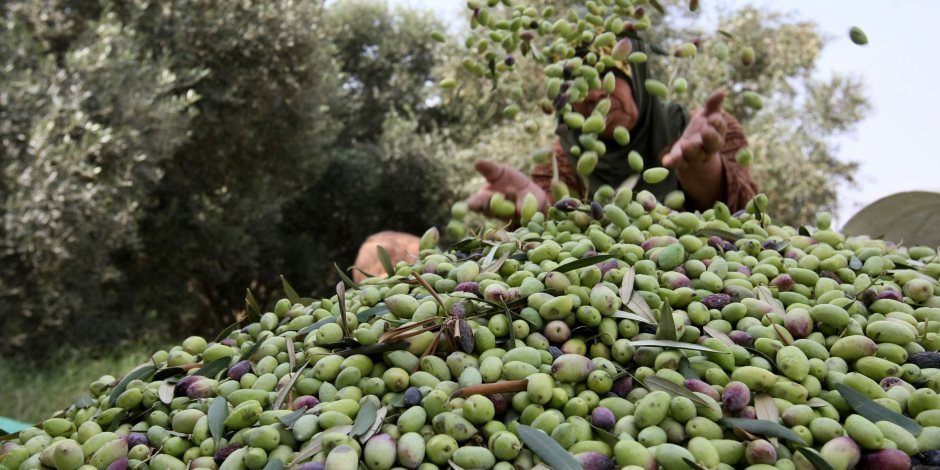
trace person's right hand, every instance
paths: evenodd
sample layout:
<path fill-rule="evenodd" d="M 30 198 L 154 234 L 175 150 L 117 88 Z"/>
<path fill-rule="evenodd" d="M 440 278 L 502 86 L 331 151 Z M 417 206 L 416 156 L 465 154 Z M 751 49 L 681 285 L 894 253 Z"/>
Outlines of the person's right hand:
<path fill-rule="evenodd" d="M 503 193 L 506 198 L 515 202 L 517 217 L 520 212 L 524 197 L 527 193 L 531 193 L 535 196 L 540 212 L 547 209 L 548 199 L 544 191 L 525 174 L 509 166 L 495 163 L 484 159 L 475 161 L 475 168 L 486 179 L 487 183 L 468 199 L 468 205 L 471 210 L 489 213 L 489 202 L 494 193 Z"/>

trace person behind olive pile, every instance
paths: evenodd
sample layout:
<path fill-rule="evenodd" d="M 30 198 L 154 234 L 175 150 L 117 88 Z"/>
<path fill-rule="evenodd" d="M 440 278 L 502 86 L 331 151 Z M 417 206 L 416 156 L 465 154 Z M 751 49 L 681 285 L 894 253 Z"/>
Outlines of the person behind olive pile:
<path fill-rule="evenodd" d="M 608 97 L 611 104 L 606 127 L 600 137 L 607 149 L 586 183 L 575 171 L 576 162 L 568 150 L 577 143 L 577 134 L 560 120 L 556 132 L 559 137 L 553 148 L 559 179 L 566 184 L 572 197 L 585 198 L 603 184 L 617 188 L 625 185 L 636 191 L 647 189 L 661 201 L 672 191 L 679 189 L 685 192 L 685 210 L 705 210 L 722 200 L 733 213 L 741 209 L 759 191 L 747 168 L 736 163 L 735 154 L 748 145 L 741 124 L 730 114 L 721 110 L 724 93 L 716 92 L 707 99 L 704 109 L 688 112 L 678 103 L 663 104 L 646 90 L 644 84 L 649 75 L 647 64 L 628 64 L 615 70 L 616 85 L 609 97 L 603 90 L 592 90 L 584 101 L 572 104 L 574 110 L 588 117 L 599 101 Z M 472 210 L 487 212 L 491 196 L 497 191 L 517 203 L 517 215 L 524 196 L 531 191 L 543 212 L 551 203 L 551 186 L 554 170 L 552 161 L 534 167 L 531 177 L 512 167 L 481 159 L 474 165 L 487 181 L 467 202 Z M 403 233 L 383 232 L 372 236 L 360 249 L 355 265 L 368 273 L 383 272 L 374 245 L 381 245 L 387 249 L 399 245 L 407 245 L 413 253 L 403 248 L 400 259 L 393 256 L 392 262 L 416 257 L 417 237 Z M 630 151 L 637 151 L 644 158 L 644 168 L 665 167 L 671 170 L 666 180 L 650 186 L 632 171 L 627 160 Z M 621 125 L 630 131 L 630 141 L 621 147 L 613 138 L 613 131 Z M 630 41 L 633 49 L 645 52 L 645 47 L 640 41 Z"/>
<path fill-rule="evenodd" d="M 628 64 L 613 70 L 617 84 L 609 97 L 602 89 L 591 90 L 586 99 L 572 105 L 574 110 L 588 117 L 600 100 L 609 98 L 611 107 L 607 117 L 607 126 L 600 136 L 606 148 L 586 186 L 575 170 L 576 159 L 570 156 L 570 148 L 577 143 L 577 134 L 560 120 L 556 132 L 560 139 L 552 147 L 560 181 L 565 183 L 573 197 L 585 198 L 602 185 L 609 185 L 616 189 L 624 185 L 635 191 L 650 190 L 661 202 L 669 192 L 679 189 L 685 193 L 685 210 L 704 210 L 722 200 L 733 213 L 741 209 L 759 191 L 747 168 L 737 164 L 735 154 L 748 145 L 741 124 L 730 114 L 721 110 L 724 92 L 715 92 L 707 100 L 704 109 L 688 112 L 678 103 L 662 104 L 659 99 L 646 91 L 644 84 L 649 75 L 647 64 Z M 488 182 L 467 201 L 472 210 L 487 211 L 491 196 L 496 192 L 503 193 L 519 207 L 526 193 L 534 193 L 542 211 L 552 202 L 550 189 L 554 165 L 551 161 L 534 167 L 531 177 L 513 168 L 483 159 L 474 164 Z M 637 151 L 644 158 L 644 168 L 665 167 L 670 170 L 668 179 L 653 185 L 647 184 L 632 171 L 628 163 L 628 153 Z M 630 141 L 621 147 L 613 138 L 614 130 L 621 125 L 630 131 Z M 631 41 L 633 50 L 645 51 L 645 46 L 640 41 Z"/>

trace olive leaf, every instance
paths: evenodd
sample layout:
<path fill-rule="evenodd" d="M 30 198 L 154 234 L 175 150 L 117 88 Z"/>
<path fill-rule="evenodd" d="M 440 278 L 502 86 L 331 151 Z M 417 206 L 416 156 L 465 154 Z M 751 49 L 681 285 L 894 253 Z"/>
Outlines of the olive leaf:
<path fill-rule="evenodd" d="M 95 406 L 97 402 L 91 395 L 86 393 L 82 395 L 78 398 L 74 404 L 75 408 L 80 409 Z"/>
<path fill-rule="evenodd" d="M 730 354 L 730 352 L 719 351 L 708 347 L 696 344 L 677 341 L 661 340 L 641 340 L 637 341 L 632 341 L 631 344 L 635 347 L 659 347 L 677 349 L 684 349 L 707 352 L 722 354 Z"/>
<path fill-rule="evenodd" d="M 639 292 L 634 291 L 629 302 L 625 306 L 633 312 L 647 318 L 649 323 L 654 325 L 658 323 L 657 320 L 648 304 L 643 296 L 638 293 Z"/>
<path fill-rule="evenodd" d="M 388 308 L 383 303 L 362 311 L 356 314 L 357 320 L 360 324 L 366 322 L 373 317 L 383 315 L 388 312 Z"/>
<path fill-rule="evenodd" d="M 257 350 L 260 346 L 262 342 L 258 341 L 253 343 L 251 347 L 242 354 L 240 356 L 238 360 L 233 363 L 236 363 L 250 359 L 251 357 Z"/>
<path fill-rule="evenodd" d="M 497 272 L 511 255 L 511 251 L 507 251 L 496 260 L 487 266 L 481 269 L 481 272 L 486 273 L 493 273 Z"/>
<path fill-rule="evenodd" d="M 340 324 L 345 338 L 350 338 L 350 333 L 346 316 L 346 300 L 344 283 L 342 281 L 336 284 L 337 301 L 339 309 L 339 314 Z"/>
<path fill-rule="evenodd" d="M 624 275 L 620 291 L 621 302 L 625 305 L 629 303 L 632 297 L 635 283 L 636 274 L 635 267 L 631 266 L 628 271 Z"/>
<path fill-rule="evenodd" d="M 755 395 L 754 402 L 755 413 L 758 419 L 770 421 L 775 423 L 779 422 L 780 415 L 779 410 L 773 398 L 769 395 L 765 393 L 760 393 Z M 777 439 L 772 437 L 768 440 L 776 446 L 778 443 Z"/>
<path fill-rule="evenodd" d="M 612 258 L 615 256 L 608 254 L 597 255 L 572 261 L 556 267 L 552 272 L 564 273 L 570 271 L 594 265 Z"/>
<path fill-rule="evenodd" d="M 775 362 L 772 358 L 766 354 L 752 347 L 745 347 L 746 350 L 752 354 L 760 357 L 764 359 L 769 362 L 774 369 L 779 371 L 779 369 Z"/>
<path fill-rule="evenodd" d="M 618 438 L 608 431 L 593 425 L 591 427 L 599 440 L 607 444 L 613 448 L 619 440 Z"/>
<path fill-rule="evenodd" d="M 175 383 L 167 381 L 161 383 L 158 389 L 158 397 L 162 403 L 169 405 L 173 401 L 174 395 Z"/>
<path fill-rule="evenodd" d="M 627 312 L 618 310 L 611 316 L 614 318 L 623 319 L 627 319 L 643 323 L 650 324 L 655 324 L 655 322 L 652 322 L 647 318 L 643 316 L 632 313 Z"/>
<path fill-rule="evenodd" d="M 719 229 L 709 228 L 704 228 L 696 232 L 696 235 L 702 237 L 710 237 L 715 236 L 730 242 L 738 241 L 744 237 L 735 233 Z"/>
<path fill-rule="evenodd" d="M 380 407 L 375 400 L 367 400 L 360 409 L 353 424 L 350 436 L 354 438 L 363 435 L 371 428 L 375 421 L 378 411 Z"/>
<path fill-rule="evenodd" d="M 660 312 L 659 323 L 656 333 L 657 339 L 676 342 L 678 340 L 678 336 L 671 307 L 667 299 L 663 299 L 663 306 Z"/>
<path fill-rule="evenodd" d="M 283 425 L 288 429 L 291 429 L 294 424 L 305 414 L 308 409 L 307 405 L 300 408 L 286 415 L 280 416 L 276 419 Z"/>
<path fill-rule="evenodd" d="M 214 338 L 214 342 L 218 343 L 222 340 L 226 338 L 236 329 L 241 325 L 242 321 L 243 320 L 239 320 L 229 325 L 221 332 Z M 260 314 L 257 315 L 260 317 Z M 251 315 L 249 312 L 249 316 Z"/>
<path fill-rule="evenodd" d="M 757 393 L 754 398 L 754 402 L 755 412 L 758 418 L 774 422 L 778 421 L 780 417 L 778 408 L 775 401 L 770 395 L 763 393 Z"/>
<path fill-rule="evenodd" d="M 213 379 L 217 378 L 222 371 L 228 368 L 231 361 L 231 357 L 222 357 L 211 362 L 196 370 L 192 375 L 197 376 L 201 376 Z"/>
<path fill-rule="evenodd" d="M 759 286 L 755 288 L 758 299 L 768 304 L 772 308 L 774 313 L 781 315 L 785 315 L 786 313 L 784 306 L 779 300 L 774 297 L 770 289 L 765 286 Z"/>
<path fill-rule="evenodd" d="M 168 367 L 163 369 L 158 369 L 157 371 L 153 376 L 153 380 L 162 380 L 167 379 L 181 375 L 186 375 L 186 370 L 181 367 Z"/>
<path fill-rule="evenodd" d="M 372 423 L 370 427 L 359 439 L 361 443 L 365 443 L 380 430 L 383 424 L 388 412 L 388 406 L 383 406 L 377 410 L 374 422 Z"/>
<path fill-rule="evenodd" d="M 259 305 L 255 299 L 250 289 L 246 289 L 246 295 L 245 299 L 246 307 L 246 311 L 250 320 L 255 321 L 261 317 L 261 309 Z"/>
<path fill-rule="evenodd" d="M 901 427 L 912 433 L 915 437 L 919 435 L 921 431 L 921 427 L 917 422 L 910 418 L 902 415 L 874 401 L 868 397 L 852 388 L 843 384 L 836 384 L 836 389 L 853 409 L 857 413 L 873 422 L 884 421 L 888 421 Z"/>
<path fill-rule="evenodd" d="M 691 468 L 695 470 L 708 470 L 707 468 L 695 461 L 687 458 L 688 457 L 683 457 L 683 461 Z"/>
<path fill-rule="evenodd" d="M 305 362 L 291 377 L 284 387 L 280 390 L 272 407 L 273 410 L 279 410 L 284 403 L 294 385 L 301 376 L 303 371 L 309 366 L 310 362 Z"/>
<path fill-rule="evenodd" d="M 825 407 L 831 405 L 823 399 L 818 397 L 813 397 L 808 400 L 806 404 L 812 408 L 820 408 Z"/>
<path fill-rule="evenodd" d="M 285 342 L 285 344 L 287 351 L 288 358 L 289 370 L 294 370 L 296 366 L 296 355 L 295 346 L 292 338 L 288 338 Z"/>
<path fill-rule="evenodd" d="M 712 406 L 709 402 L 703 399 L 694 392 L 667 379 L 655 376 L 651 376 L 642 381 L 642 385 L 650 391 L 664 391 L 674 397 L 681 396 L 689 399 L 695 404 L 706 408 Z"/>
<path fill-rule="evenodd" d="M 448 248 L 447 252 L 463 252 L 471 250 L 477 246 L 480 241 L 476 238 L 472 237 L 468 237 L 461 240 Z"/>
<path fill-rule="evenodd" d="M 308 460 L 314 456 L 322 450 L 322 440 L 324 435 L 334 433 L 344 434 L 348 435 L 352 428 L 352 425 L 342 425 L 338 426 L 335 426 L 321 432 L 311 440 L 302 451 L 296 453 L 292 461 L 287 466 L 287 468 L 292 468 L 296 466 L 301 462 Z"/>
<path fill-rule="evenodd" d="M 282 282 L 282 287 L 284 291 L 286 296 L 292 305 L 299 303 L 300 297 L 283 275 L 279 275 Z"/>
<path fill-rule="evenodd" d="M 115 387 L 111 392 L 109 400 L 109 406 L 114 407 L 118 398 L 126 389 L 129 383 L 134 380 L 139 379 L 143 380 L 156 372 L 156 366 L 148 363 L 137 368 L 129 372 Z"/>
<path fill-rule="evenodd" d="M 785 327 L 776 323 L 771 323 L 774 330 L 781 342 L 785 346 L 789 346 L 793 344 L 792 336 L 785 328 Z"/>
<path fill-rule="evenodd" d="M 331 323 L 335 323 L 337 321 L 337 317 L 333 316 L 328 316 L 308 326 L 301 329 L 297 332 L 297 336 L 301 336 L 306 335 L 318 329 L 324 325 Z"/>
<path fill-rule="evenodd" d="M 527 447 L 554 470 L 582 470 L 582 467 L 574 457 L 562 447 L 557 442 L 542 431 L 533 428 L 526 425 L 519 425 L 517 428 L 517 433 L 525 445 Z"/>
<path fill-rule="evenodd" d="M 800 436 L 790 429 L 775 422 L 761 419 L 731 418 L 723 417 L 718 422 L 728 428 L 738 428 L 750 433 L 770 437 L 776 437 L 793 442 L 805 446 L 806 444 Z"/>
<path fill-rule="evenodd" d="M 734 342 L 728 335 L 712 326 L 708 325 L 703 325 L 703 331 L 712 337 L 718 339 L 723 342 L 729 346 L 736 346 Z"/>
<path fill-rule="evenodd" d="M 376 248 L 377 254 L 380 261 L 388 276 L 391 277 L 395 275 L 395 271 L 394 266 L 389 255 L 383 246 L 377 244 Z"/>
<path fill-rule="evenodd" d="M 681 375 L 686 379 L 702 379 L 698 371 L 692 367 L 690 361 L 684 356 L 680 358 L 678 365 L 678 370 Z"/>
<path fill-rule="evenodd" d="M 228 418 L 229 412 L 227 400 L 223 397 L 217 396 L 213 398 L 207 414 L 208 426 L 211 436 L 217 445 L 224 434 L 224 421 Z"/>
<path fill-rule="evenodd" d="M 816 470 L 834 470 L 827 460 L 817 453 L 817 451 L 809 447 L 797 447 L 796 451 L 802 454 L 814 466 Z"/>
<path fill-rule="evenodd" d="M 650 4 L 662 15 L 666 15 L 666 11 L 662 4 L 657 0 L 650 0 Z"/>
<path fill-rule="evenodd" d="M 352 280 L 334 261 L 334 267 L 340 277 L 345 283 L 351 287 L 358 289 L 359 285 Z"/>

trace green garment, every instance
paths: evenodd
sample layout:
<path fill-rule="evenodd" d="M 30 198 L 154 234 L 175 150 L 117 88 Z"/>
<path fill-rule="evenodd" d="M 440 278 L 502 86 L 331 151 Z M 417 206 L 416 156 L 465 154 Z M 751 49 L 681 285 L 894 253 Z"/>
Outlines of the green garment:
<path fill-rule="evenodd" d="M 660 156 L 668 146 L 679 138 L 689 121 L 688 111 L 681 105 L 677 103 L 662 104 L 659 99 L 646 91 L 644 83 L 649 77 L 649 68 L 646 63 L 631 64 L 632 80 L 619 71 L 613 72 L 630 81 L 639 116 L 638 124 L 630 131 L 631 141 L 625 146 L 618 145 L 615 141 L 603 139 L 606 149 L 605 155 L 600 157 L 597 166 L 588 180 L 589 185 L 587 189 L 590 194 L 602 185 L 609 185 L 615 188 L 619 187 L 634 174 L 627 162 L 628 154 L 632 151 L 636 151 L 644 158 L 644 168 L 661 167 Z M 653 185 L 646 184 L 641 178 L 633 188 L 636 191 L 649 189 L 660 201 L 670 192 L 679 188 L 677 177 L 671 170 L 668 178 L 663 182 Z M 560 120 L 556 132 L 566 153 L 576 167 L 576 159 L 570 156 L 570 148 L 578 143 L 579 132 L 569 128 Z M 646 52 L 646 46 L 640 41 L 632 40 L 634 51 Z"/>

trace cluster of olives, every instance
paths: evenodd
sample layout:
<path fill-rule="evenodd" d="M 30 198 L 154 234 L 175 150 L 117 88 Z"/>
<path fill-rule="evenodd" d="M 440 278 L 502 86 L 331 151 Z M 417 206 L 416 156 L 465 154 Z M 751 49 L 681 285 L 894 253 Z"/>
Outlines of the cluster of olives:
<path fill-rule="evenodd" d="M 71 407 L 0 445 L 0 470 L 183 470 L 190 468 L 231 470 L 440 468 L 667 468 L 906 468 L 919 461 L 935 462 L 940 446 L 940 259 L 935 249 L 846 236 L 832 229 L 829 215 L 820 214 L 814 227 L 777 226 L 765 212 L 766 198 L 760 195 L 734 215 L 721 203 L 703 213 L 676 212 L 647 193 L 604 189 L 589 204 L 565 198 L 545 213 L 535 212 L 515 231 L 493 229 L 441 249 L 434 229 L 425 235 L 419 261 L 389 266 L 390 276 L 341 285 L 331 298 L 303 299 L 293 293 L 263 315 L 251 299 L 248 318 L 211 341 L 193 336 L 122 377 L 103 376 Z"/>

